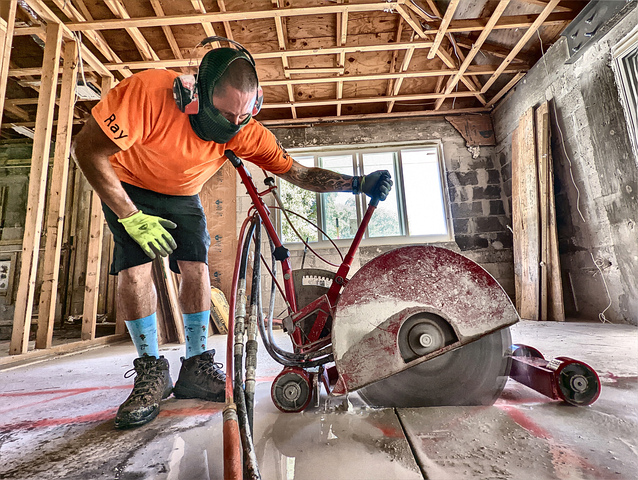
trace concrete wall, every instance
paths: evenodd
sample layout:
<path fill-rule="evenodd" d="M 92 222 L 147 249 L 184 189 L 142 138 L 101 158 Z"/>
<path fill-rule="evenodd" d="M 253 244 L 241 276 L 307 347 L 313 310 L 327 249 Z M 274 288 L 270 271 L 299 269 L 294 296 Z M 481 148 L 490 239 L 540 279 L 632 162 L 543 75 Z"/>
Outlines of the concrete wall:
<path fill-rule="evenodd" d="M 501 166 L 496 157 L 494 147 L 482 147 L 477 159 L 466 149 L 464 138 L 444 119 L 421 119 L 351 124 L 320 125 L 303 128 L 278 128 L 272 130 L 286 149 L 309 147 L 331 146 L 338 150 L 339 146 L 386 144 L 391 142 L 442 141 L 454 229 L 455 241 L 442 244 L 478 262 L 496 278 L 510 295 L 514 294 L 513 280 L 512 239 L 507 226 L 509 222 L 503 202 Z M 352 274 L 362 265 L 384 252 L 397 247 L 396 245 L 361 246 L 353 264 Z M 238 229 L 250 205 L 244 186 L 238 183 L 237 190 Z M 322 268 L 335 271 L 320 262 L 309 252 L 304 264 L 305 268 Z M 295 250 L 291 252 L 293 269 L 300 268 L 303 251 Z M 257 185 L 263 189 L 263 174 L 257 169 L 250 168 Z M 321 249 L 320 253 L 333 262 L 339 263 L 338 256 L 332 251 Z"/>
<path fill-rule="evenodd" d="M 562 37 L 516 86 L 515 90 L 499 103 L 492 114 L 497 142 L 496 153 L 504 182 L 504 192 L 511 201 L 511 137 L 521 115 L 529 108 L 550 99 L 557 216 L 566 310 L 569 315 L 592 319 L 607 308 L 610 301 L 605 288 L 605 280 L 612 305 L 603 313 L 609 321 L 638 324 L 638 200 L 636 196 L 638 185 L 637 159 L 633 155 L 611 65 L 611 48 L 638 24 L 638 11 L 635 0 L 627 6 L 620 21 L 616 18 L 607 25 L 608 32 L 571 65 L 564 62 L 568 59 L 567 42 Z M 602 277 L 592 258 L 592 254 L 602 270 Z M 512 211 L 508 203 L 507 214 Z"/>

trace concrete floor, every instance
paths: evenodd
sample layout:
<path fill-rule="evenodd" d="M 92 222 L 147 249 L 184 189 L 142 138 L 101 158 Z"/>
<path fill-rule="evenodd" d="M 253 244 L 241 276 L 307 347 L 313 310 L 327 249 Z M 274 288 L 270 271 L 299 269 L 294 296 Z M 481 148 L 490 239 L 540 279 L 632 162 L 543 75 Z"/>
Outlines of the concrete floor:
<path fill-rule="evenodd" d="M 265 480 L 484 479 L 609 479 L 626 480 L 638 478 L 638 328 L 629 326 L 605 324 L 523 322 L 511 328 L 514 342 L 536 346 L 546 357 L 570 356 L 589 363 L 600 375 L 603 385 L 601 396 L 591 407 L 575 407 L 552 401 L 510 380 L 494 407 L 449 407 L 418 409 L 367 409 L 354 394 L 347 400 L 322 398 L 320 407 L 298 414 L 281 414 L 270 401 L 270 383 L 281 368 L 261 352 L 255 414 L 255 443 L 262 476 Z M 113 419 L 118 406 L 128 395 L 133 380 L 123 378 L 136 354 L 132 344 L 121 344 L 0 371 L 0 479 L 222 479 L 221 404 L 192 400 L 166 399 L 159 417 L 143 427 L 125 431 L 114 430 Z M 170 361 L 174 381 L 177 376 L 183 345 L 168 345 L 160 350 Z M 209 347 L 218 349 L 218 359 L 223 361 L 225 337 L 217 336 L 209 338 Z"/>

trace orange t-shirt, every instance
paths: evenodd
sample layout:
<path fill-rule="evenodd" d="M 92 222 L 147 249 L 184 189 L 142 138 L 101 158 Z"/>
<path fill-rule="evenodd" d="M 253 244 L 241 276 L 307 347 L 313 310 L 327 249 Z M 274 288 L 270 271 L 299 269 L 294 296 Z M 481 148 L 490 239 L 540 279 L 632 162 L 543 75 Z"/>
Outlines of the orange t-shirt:
<path fill-rule="evenodd" d="M 120 181 L 156 192 L 171 195 L 193 195 L 199 193 L 203 185 L 226 161 L 224 150 L 231 149 L 238 156 L 276 174 L 288 172 L 292 165 L 292 159 L 281 146 L 274 135 L 261 124 L 253 119 L 226 145 L 200 139 L 192 129 L 188 115 L 179 110 L 173 98 L 172 90 L 173 82 L 179 73 L 166 70 L 147 70 L 125 79 L 110 91 L 92 110 L 93 117 L 104 132 L 122 150 L 109 158 Z"/>

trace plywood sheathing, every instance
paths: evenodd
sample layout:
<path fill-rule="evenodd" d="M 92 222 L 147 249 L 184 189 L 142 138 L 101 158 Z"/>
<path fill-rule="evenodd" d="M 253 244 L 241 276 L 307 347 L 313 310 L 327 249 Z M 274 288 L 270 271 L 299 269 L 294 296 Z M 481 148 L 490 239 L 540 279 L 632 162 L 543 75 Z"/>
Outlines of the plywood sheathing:
<path fill-rule="evenodd" d="M 205 51 L 193 52 L 193 48 L 205 35 L 216 34 L 234 38 L 254 54 L 260 79 L 264 82 L 265 105 L 258 119 L 262 121 L 310 118 L 325 118 L 371 114 L 377 117 L 385 113 L 461 109 L 493 106 L 495 94 L 503 95 L 502 89 L 514 76 L 523 74 L 538 56 L 539 49 L 535 42 L 525 43 L 521 35 L 529 30 L 528 39 L 538 31 L 546 44 L 579 12 L 573 2 L 549 3 L 512 0 L 503 15 L 497 19 L 499 11 L 482 7 L 496 2 L 450 2 L 445 11 L 439 11 L 435 3 L 408 0 L 320 3 L 309 0 L 257 0 L 231 3 L 191 0 L 136 2 L 128 0 L 52 0 L 50 9 L 40 0 L 24 0 L 46 22 L 56 14 L 65 22 L 65 36 L 73 32 L 82 33 L 85 60 L 103 62 L 119 79 L 146 68 L 187 68 L 196 64 Z M 16 67 L 9 75 L 39 75 L 37 67 L 18 57 Z M 42 34 L 42 26 L 16 28 L 16 36 Z M 27 122 L 30 111 L 17 111 L 17 104 L 11 102 L 10 107 L 20 121 Z M 472 72 L 471 67 L 482 64 L 489 65 L 491 72 Z M 510 35 L 504 43 L 494 40 L 504 33 Z M 366 52 L 357 47 L 378 47 Z M 93 65 L 85 70 L 104 67 Z M 469 48 L 466 56 L 462 47 Z"/>

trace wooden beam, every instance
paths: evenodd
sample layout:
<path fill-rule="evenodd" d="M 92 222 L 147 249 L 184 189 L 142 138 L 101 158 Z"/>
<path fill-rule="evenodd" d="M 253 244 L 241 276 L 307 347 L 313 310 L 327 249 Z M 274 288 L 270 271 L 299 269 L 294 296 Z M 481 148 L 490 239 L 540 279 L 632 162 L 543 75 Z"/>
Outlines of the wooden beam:
<path fill-rule="evenodd" d="M 427 39 L 428 37 L 427 35 L 421 27 L 419 23 L 418 19 L 414 18 L 414 15 L 411 10 L 407 9 L 401 5 L 397 5 L 396 8 L 401 16 L 419 36 L 423 39 Z"/>
<path fill-rule="evenodd" d="M 50 358 L 72 353 L 77 353 L 108 345 L 127 341 L 130 342 L 130 336 L 128 333 L 109 335 L 97 338 L 91 341 L 74 341 L 70 343 L 55 346 L 45 350 L 33 350 L 19 356 L 0 357 L 0 371 L 10 368 L 14 368 L 19 365 L 21 366 L 40 362 Z"/>
<path fill-rule="evenodd" d="M 52 0 L 55 4 L 67 17 L 73 21 L 82 21 L 93 20 L 93 18 L 82 0 L 76 0 L 78 6 L 82 11 L 82 13 L 78 12 L 70 1 L 66 0 Z M 120 58 L 111 48 L 100 32 L 96 32 L 88 31 L 85 35 L 105 57 L 108 61 L 115 62 L 121 62 Z M 131 71 L 124 69 L 120 69 L 119 71 L 125 78 L 132 75 Z"/>
<path fill-rule="evenodd" d="M 280 50 L 267 52 L 253 53 L 252 55 L 255 60 L 266 59 L 274 59 L 299 57 L 323 55 L 329 55 L 365 52 L 383 52 L 401 50 L 413 47 L 417 49 L 430 48 L 433 43 L 429 41 L 425 42 L 418 42 L 410 43 L 406 42 L 395 44 L 381 44 L 361 46 L 349 46 L 292 50 Z M 172 59 L 168 60 L 161 60 L 157 62 L 144 61 L 128 62 L 124 62 L 117 64 L 104 64 L 110 70 L 117 70 L 117 68 L 127 68 L 133 70 L 143 70 L 153 68 L 173 68 L 189 66 L 189 61 L 192 65 L 192 60 L 188 59 Z M 28 70 L 33 74 L 34 70 Z"/>
<path fill-rule="evenodd" d="M 58 124 L 56 136 L 52 175 L 49 189 L 48 208 L 46 219 L 46 240 L 44 258 L 42 283 L 39 306 L 38 323 L 38 328 L 36 340 L 36 349 L 50 348 L 52 344 L 53 330 L 55 320 L 60 262 L 66 200 L 71 139 L 72 135 L 73 115 L 78 65 L 76 61 L 78 44 L 73 41 L 67 41 L 64 46 L 62 84 L 60 95 L 60 105 L 58 111 Z"/>
<path fill-rule="evenodd" d="M 2 124 L 2 128 L 9 128 L 13 126 L 22 126 L 30 128 L 34 128 L 36 126 L 36 122 L 35 121 L 31 121 L 29 122 L 10 122 L 4 123 Z M 74 125 L 83 124 L 85 123 L 85 119 L 74 119 L 73 123 Z M 57 121 L 53 121 L 52 125 L 55 126 L 57 125 Z"/>
<path fill-rule="evenodd" d="M 144 60 L 159 60 L 159 58 L 151 46 L 137 27 L 124 27 L 133 40 L 140 54 Z M 131 18 L 121 0 L 104 0 L 104 1 L 113 14 L 117 17 L 123 19 L 129 19 Z"/>
<path fill-rule="evenodd" d="M 437 54 L 442 61 L 449 67 L 457 71 L 457 65 L 455 61 L 448 52 L 443 49 L 438 49 Z M 472 81 L 464 76 L 461 76 L 461 82 L 472 92 L 474 92 L 484 106 L 486 102 L 484 98 L 479 97 L 480 93 L 481 93 L 479 89 Z"/>
<path fill-rule="evenodd" d="M 62 24 L 63 37 L 74 40 L 75 38 L 73 32 L 51 11 L 49 7 L 44 4 L 42 0 L 24 0 L 34 12 L 48 24 L 51 23 L 58 23 Z M 102 75 L 112 75 L 97 58 L 85 45 L 81 45 L 82 57 L 94 70 Z"/>
<path fill-rule="evenodd" d="M 510 53 L 510 49 L 485 41 L 480 49 L 481 51 L 500 58 L 506 58 Z M 532 65 L 536 60 L 531 56 L 519 51 L 516 58 L 513 59 L 514 62 L 522 62 Z M 472 41 L 462 36 L 457 36 L 456 41 L 457 45 L 464 48 L 470 49 L 474 46 Z"/>
<path fill-rule="evenodd" d="M 275 15 L 274 19 L 275 23 L 279 47 L 280 51 L 286 51 L 288 47 L 288 38 L 285 18 L 280 15 Z M 291 75 L 287 56 L 281 56 L 281 60 L 284 72 L 284 76 L 288 79 L 291 79 Z M 294 89 L 292 83 L 286 84 L 289 101 L 291 104 L 294 103 Z M 292 118 L 297 118 L 296 107 L 290 106 Z M 280 9 L 279 2 L 277 2 L 277 6 L 275 8 L 279 11 Z"/>
<path fill-rule="evenodd" d="M 498 78 L 501 74 L 504 68 L 510 64 L 517 54 L 526 44 L 532 36 L 550 15 L 555 6 L 559 3 L 560 0 L 551 0 L 544 9 L 538 16 L 522 37 L 513 48 L 511 52 L 503 61 L 498 69 L 490 78 L 482 88 L 481 92 L 485 93 Z"/>
<path fill-rule="evenodd" d="M 403 21 L 402 17 L 398 17 L 398 21 L 397 30 L 395 36 L 395 43 L 400 42 L 403 30 Z M 389 73 L 395 73 L 396 64 L 398 57 L 399 51 L 395 50 L 393 53 L 389 69 Z M 389 79 L 386 88 L 386 96 L 390 96 L 392 94 L 395 81 L 394 79 Z M 394 105 L 394 102 L 387 102 L 387 113 L 390 113 Z"/>
<path fill-rule="evenodd" d="M 28 112 L 21 108 L 11 102 L 6 102 L 4 106 L 4 110 L 25 121 L 30 121 L 30 117 Z"/>
<path fill-rule="evenodd" d="M 459 4 L 460 0 L 450 0 L 440 26 L 434 39 L 434 43 L 427 56 L 428 59 L 433 59 L 436 55 L 436 53 L 446 33 L 446 31 Z"/>
<path fill-rule="evenodd" d="M 369 103 L 386 102 L 390 100 L 401 101 L 411 101 L 436 99 L 446 95 L 442 93 L 428 93 L 424 94 L 415 94 L 387 97 L 372 97 L 350 98 L 337 100 L 333 99 L 305 101 L 299 102 L 295 102 L 294 105 L 299 108 L 304 107 L 315 106 L 334 105 L 338 103 L 345 104 L 358 104 Z M 263 104 L 262 109 L 290 108 L 290 103 L 281 103 L 279 104 Z M 448 95 L 448 97 L 475 97 L 475 92 L 463 91 L 465 92 L 454 92 Z"/>
<path fill-rule="evenodd" d="M 491 107 L 504 95 L 515 85 L 517 84 L 519 80 L 525 76 L 526 72 L 519 72 L 487 103 L 486 107 Z"/>
<path fill-rule="evenodd" d="M 285 69 L 285 73 L 292 74 L 338 74 L 340 75 L 344 73 L 345 67 L 329 67 L 295 68 L 289 68 Z"/>
<path fill-rule="evenodd" d="M 442 111 L 435 111 L 431 110 L 400 112 L 369 114 L 348 115 L 338 116 L 312 117 L 295 119 L 265 120 L 260 122 L 269 127 L 281 127 L 291 125 L 326 123 L 332 123 L 344 121 L 356 121 L 396 119 L 439 116 L 461 114 L 487 113 L 491 110 L 483 107 L 470 108 Z"/>
<path fill-rule="evenodd" d="M 19 284 L 17 293 L 12 334 L 9 353 L 13 355 L 24 353 L 28 350 L 28 345 L 35 292 L 37 270 L 44 210 L 54 107 L 57 85 L 57 79 L 62 39 L 62 27 L 60 23 L 51 22 L 47 26 L 47 40 L 44 50 L 42 81 L 40 89 L 32 156 L 24 234 L 23 239 Z"/>
<path fill-rule="evenodd" d="M 5 100 L 8 75 L 13 38 L 15 19 L 17 8 L 17 0 L 11 0 L 7 14 L 7 18 L 2 20 L 2 33 L 0 37 L 0 117 L 5 108 Z"/>
<path fill-rule="evenodd" d="M 538 320 L 539 316 L 539 230 L 537 174 L 533 107 L 531 107 L 519 118 L 519 124 L 512 138 L 512 211 L 514 264 L 516 299 L 516 304 L 520 317 L 527 320 Z"/>
<path fill-rule="evenodd" d="M 222 22 L 224 27 L 226 38 L 233 40 L 234 40 L 231 27 L 229 22 L 228 21 L 224 21 Z M 217 3 L 221 13 L 227 12 L 226 11 L 225 0 L 217 0 Z"/>
<path fill-rule="evenodd" d="M 175 58 L 179 59 L 183 58 L 181 51 L 174 35 L 170 27 L 168 26 L 161 26 L 162 29 L 170 46 L 172 51 Z M 165 14 L 160 0 L 150 0 L 152 6 L 157 16 L 160 17 L 165 16 Z"/>
<path fill-rule="evenodd" d="M 323 83 L 362 81 L 385 80 L 434 77 L 452 75 L 458 72 L 457 67 L 449 70 L 445 69 L 441 70 L 410 71 L 410 72 L 400 70 L 394 73 L 385 73 L 362 75 L 350 75 L 338 77 L 303 78 L 289 79 L 267 80 L 259 83 L 263 86 L 281 86 L 291 84 L 298 85 L 302 84 Z M 498 68 L 494 65 L 473 65 L 464 72 L 465 76 L 474 75 L 490 75 Z M 516 73 L 524 69 L 517 65 L 511 65 L 504 71 L 507 73 Z M 407 60 L 411 57 L 410 50 L 406 54 Z M 475 88 L 473 93 L 478 94 L 478 90 Z"/>
<path fill-rule="evenodd" d="M 205 32 L 207 37 L 213 36 L 217 35 L 211 22 L 209 21 L 202 21 L 201 24 Z M 199 12 L 204 14 L 208 12 L 203 4 L 202 0 L 191 0 L 192 7 Z M 214 48 L 219 48 L 220 44 L 219 42 L 213 42 Z"/>
<path fill-rule="evenodd" d="M 101 260 L 104 220 L 101 204 L 101 200 L 93 189 L 91 197 L 88 252 L 87 253 L 87 261 L 85 283 L 85 289 L 82 319 L 82 329 L 81 336 L 82 340 L 93 340 L 95 336 L 98 303 L 99 285 L 100 281 L 99 277 Z M 107 95 L 112 86 L 112 79 L 109 77 L 103 77 L 101 88 L 102 99 Z"/>
<path fill-rule="evenodd" d="M 481 33 L 473 45 L 459 69 L 448 81 L 445 91 L 446 94 L 451 92 L 456 86 L 459 80 L 467 69 L 479 51 L 484 42 L 492 31 L 494 26 L 509 4 L 511 0 L 501 0 L 488 21 L 485 28 Z M 435 110 L 439 109 L 444 100 L 442 99 L 435 104 Z"/>
<path fill-rule="evenodd" d="M 561 5 L 557 5 L 554 10 L 558 12 L 567 12 L 581 9 L 587 3 L 582 1 L 563 1 Z M 519 0 L 521 2 L 544 7 L 549 3 L 548 0 Z"/>
<path fill-rule="evenodd" d="M 414 48 L 409 48 L 406 52 L 401 66 L 399 71 L 402 73 L 408 69 L 410 63 L 414 52 Z M 404 78 L 407 78 L 404 76 L 399 76 L 395 81 L 392 92 L 392 96 L 398 96 Z M 387 113 L 390 113 L 396 101 L 390 101 L 387 105 Z"/>

